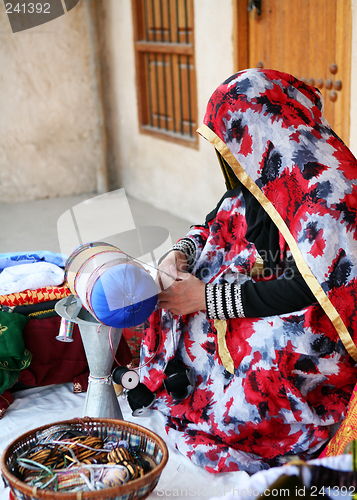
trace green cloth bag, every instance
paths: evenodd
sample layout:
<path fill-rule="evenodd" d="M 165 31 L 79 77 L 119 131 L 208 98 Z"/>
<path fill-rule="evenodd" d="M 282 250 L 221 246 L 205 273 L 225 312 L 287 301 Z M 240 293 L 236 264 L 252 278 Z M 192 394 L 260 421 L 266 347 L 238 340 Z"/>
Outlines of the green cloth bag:
<path fill-rule="evenodd" d="M 13 385 L 19 377 L 21 371 L 29 366 L 31 362 L 32 355 L 25 347 L 23 339 L 22 332 L 28 320 L 26 316 L 18 313 L 0 312 L 0 394 Z"/>

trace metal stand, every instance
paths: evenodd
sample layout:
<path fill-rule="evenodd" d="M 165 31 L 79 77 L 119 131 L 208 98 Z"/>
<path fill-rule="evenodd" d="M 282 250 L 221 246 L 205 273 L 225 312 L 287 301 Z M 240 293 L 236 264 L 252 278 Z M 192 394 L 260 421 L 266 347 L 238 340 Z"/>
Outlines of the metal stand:
<path fill-rule="evenodd" d="M 112 418 L 124 420 L 122 414 L 112 381 L 111 374 L 111 370 L 113 363 L 113 358 L 110 347 L 109 338 L 109 331 L 110 329 L 113 350 L 116 352 L 122 335 L 122 329 L 117 329 L 109 327 L 100 323 L 85 309 L 81 305 L 80 301 L 73 294 L 57 302 L 55 308 L 56 312 L 63 318 L 78 324 L 90 371 L 89 380 L 83 416 L 105 418 Z"/>

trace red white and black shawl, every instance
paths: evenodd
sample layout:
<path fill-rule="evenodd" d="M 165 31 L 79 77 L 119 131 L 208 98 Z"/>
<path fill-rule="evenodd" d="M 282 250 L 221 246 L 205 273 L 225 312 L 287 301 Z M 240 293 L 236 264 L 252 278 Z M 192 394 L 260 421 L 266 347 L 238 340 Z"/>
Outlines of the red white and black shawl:
<path fill-rule="evenodd" d="M 357 303 L 357 162 L 353 155 L 331 129 L 323 116 L 323 103 L 319 91 L 287 74 L 271 70 L 249 69 L 232 76 L 218 87 L 209 101 L 204 123 L 197 131 L 210 142 L 230 166 L 234 174 L 259 202 L 279 229 L 279 245 L 282 261 L 287 252 L 291 252 L 299 270 L 316 298 L 316 303 L 293 313 L 262 318 L 240 318 L 228 320 L 224 326 L 225 346 L 219 346 L 218 323 L 207 318 L 205 311 L 179 317 L 164 311 L 152 314 L 143 344 L 142 361 L 148 363 L 141 371 L 141 379 L 157 396 L 155 407 L 167 415 L 167 431 L 180 451 L 211 472 L 241 470 L 252 473 L 260 469 L 280 464 L 286 456 L 295 455 L 306 458 L 318 453 L 342 420 L 356 379 Z M 253 278 L 250 273 L 259 257 L 254 245 L 245 239 L 246 227 L 244 197 L 240 195 L 224 200 L 215 217 L 207 226 L 194 226 L 188 235 L 196 245 L 196 260 L 192 273 L 204 281 L 213 283 L 238 282 Z M 166 363 L 171 359 L 179 359 L 194 371 L 196 389 L 185 399 L 178 401 L 165 392 L 162 382 Z M 222 361 L 225 348 L 233 364 L 230 371 Z"/>

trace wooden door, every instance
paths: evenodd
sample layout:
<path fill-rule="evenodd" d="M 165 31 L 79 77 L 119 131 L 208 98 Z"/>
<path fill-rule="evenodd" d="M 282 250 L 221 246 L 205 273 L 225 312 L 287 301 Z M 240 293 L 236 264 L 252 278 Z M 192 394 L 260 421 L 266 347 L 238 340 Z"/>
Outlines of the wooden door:
<path fill-rule="evenodd" d="M 318 88 L 321 92 L 324 99 L 324 115 L 333 129 L 348 146 L 349 141 L 350 111 L 351 40 L 352 36 L 352 13 L 351 0 L 236 0 L 235 60 L 237 70 L 253 67 L 261 67 L 280 70 L 291 74 Z"/>

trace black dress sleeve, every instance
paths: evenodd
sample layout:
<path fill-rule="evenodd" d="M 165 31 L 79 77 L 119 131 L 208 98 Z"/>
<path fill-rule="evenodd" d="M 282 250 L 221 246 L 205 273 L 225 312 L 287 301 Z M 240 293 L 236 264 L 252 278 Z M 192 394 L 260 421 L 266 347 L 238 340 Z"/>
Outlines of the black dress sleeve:
<path fill-rule="evenodd" d="M 231 284 L 227 283 L 223 284 L 206 284 L 205 288 L 205 292 L 207 316 L 211 319 L 230 319 L 248 317 L 266 317 L 294 312 L 297 312 L 317 301 L 302 277 L 295 263 L 279 278 L 269 281 L 259 281 L 261 282 L 247 281 L 242 284 Z"/>
<path fill-rule="evenodd" d="M 316 302 L 316 298 L 309 288 L 298 269 L 295 262 L 290 260 L 288 266 L 283 274 L 276 279 L 260 281 L 248 280 L 242 284 L 207 284 L 205 289 L 207 314 L 209 318 L 228 319 L 247 317 L 266 317 L 296 312 Z M 263 261 L 265 275 L 273 276 L 282 271 L 280 259 L 279 230 L 272 220 L 252 194 L 242 184 L 234 189 L 227 191 L 216 207 L 206 218 L 206 223 L 214 218 L 223 200 L 227 197 L 237 196 L 242 190 L 245 203 L 245 216 L 247 224 L 246 239 L 254 244 Z"/>
<path fill-rule="evenodd" d="M 259 281 L 248 280 L 241 285 L 206 285 L 206 300 L 208 318 L 228 319 L 242 317 L 265 317 L 284 314 L 298 311 L 316 302 L 316 299 L 298 270 L 296 264 L 293 260 L 278 279 Z M 279 232 L 277 227 L 259 203 L 243 185 L 237 189 L 242 189 L 245 203 L 245 215 L 247 223 L 246 239 L 254 244 L 263 260 L 265 275 L 271 276 L 281 272 L 279 237 Z M 221 202 L 225 197 L 238 195 L 235 189 L 227 192 Z M 215 217 L 217 209 L 206 217 L 210 219 Z"/>
<path fill-rule="evenodd" d="M 241 285 L 241 291 L 242 303 L 245 317 L 264 317 L 283 314 L 298 311 L 316 302 L 316 299 L 301 275 L 295 263 L 280 278 L 269 281 L 258 281 L 260 282 L 247 281 Z"/>
<path fill-rule="evenodd" d="M 300 310 L 314 303 L 316 299 L 303 278 L 294 261 L 280 278 L 272 280 L 255 282 L 247 281 L 242 285 L 241 294 L 245 317 L 263 317 L 288 313 Z M 279 230 L 269 216 L 249 191 L 244 186 L 242 187 L 246 208 L 246 217 L 247 225 L 246 240 L 253 242 L 264 263 L 264 268 L 268 271 L 268 275 L 275 274 L 275 270 L 279 267 L 280 256 L 279 243 Z"/>

